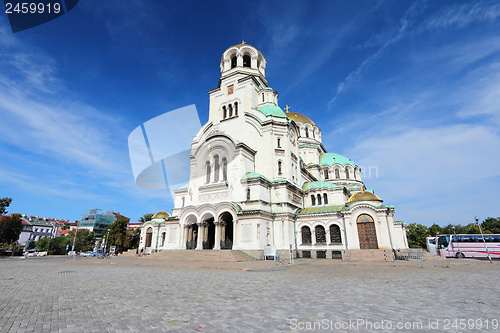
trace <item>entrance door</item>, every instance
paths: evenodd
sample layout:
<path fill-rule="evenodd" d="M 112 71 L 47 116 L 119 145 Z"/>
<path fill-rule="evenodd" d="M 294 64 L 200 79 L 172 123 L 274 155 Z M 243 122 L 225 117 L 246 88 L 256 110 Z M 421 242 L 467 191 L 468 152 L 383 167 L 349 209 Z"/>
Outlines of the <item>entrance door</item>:
<path fill-rule="evenodd" d="M 148 228 L 148 229 L 146 233 L 145 247 L 148 248 L 146 247 L 151 247 L 152 243 L 152 236 L 153 232 L 152 228 Z"/>
<path fill-rule="evenodd" d="M 203 249 L 208 249 L 212 250 L 214 248 L 215 242 L 215 229 L 214 218 L 212 217 L 205 221 L 208 224 L 206 228 L 207 235 L 206 233 L 205 241 L 203 243 Z"/>
<path fill-rule="evenodd" d="M 221 249 L 232 249 L 233 241 L 233 219 L 232 215 L 228 212 L 223 212 L 220 217 L 220 220 L 224 222 L 222 232 L 221 245 Z"/>
<path fill-rule="evenodd" d="M 366 214 L 363 214 L 358 217 L 357 222 L 358 235 L 359 239 L 360 249 L 378 249 L 378 245 L 376 233 L 375 224 L 372 217 Z"/>

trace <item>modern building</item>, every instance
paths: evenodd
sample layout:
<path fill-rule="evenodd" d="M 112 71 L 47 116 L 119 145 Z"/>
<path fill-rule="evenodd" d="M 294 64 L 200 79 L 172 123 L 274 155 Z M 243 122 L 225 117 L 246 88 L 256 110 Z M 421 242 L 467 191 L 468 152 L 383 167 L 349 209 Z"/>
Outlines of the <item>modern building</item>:
<path fill-rule="evenodd" d="M 87 213 L 81 215 L 80 221 L 78 223 L 78 228 L 82 228 L 87 229 L 90 231 L 94 231 L 97 237 L 103 236 L 117 218 L 115 214 L 111 211 L 104 212 L 103 210 L 95 208 L 96 209 L 86 209 Z"/>
<path fill-rule="evenodd" d="M 222 55 L 220 62 L 221 74 L 216 87 L 209 91 L 209 119 L 191 142 L 190 183 L 176 190 L 172 215 L 162 212 L 155 214 L 152 221 L 142 224 L 140 247 L 151 250 L 176 249 L 210 250 L 237 249 L 257 258 L 263 258 L 265 254 L 286 251 L 286 256 L 338 258 L 348 251 L 364 249 L 398 249 L 407 247 L 405 227 L 402 223 L 393 221 L 394 206 L 388 205 L 363 183 L 361 169 L 355 162 L 340 154 L 327 152 L 322 143 L 322 131 L 316 123 L 304 114 L 284 111 L 278 104 L 278 93 L 270 87 L 265 75 L 267 63 L 263 54 L 253 46 L 243 43 L 228 48 Z"/>

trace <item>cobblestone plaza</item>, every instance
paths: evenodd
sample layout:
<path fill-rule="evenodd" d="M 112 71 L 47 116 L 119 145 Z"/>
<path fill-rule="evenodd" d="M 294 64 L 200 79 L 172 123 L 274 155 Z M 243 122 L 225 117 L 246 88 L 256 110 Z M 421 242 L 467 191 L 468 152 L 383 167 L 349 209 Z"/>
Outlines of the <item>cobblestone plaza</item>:
<path fill-rule="evenodd" d="M 266 268 L 243 271 L 235 262 L 231 269 L 211 269 L 191 267 L 176 267 L 160 262 L 138 258 L 120 258 L 99 260 L 87 258 L 71 259 L 60 257 L 0 259 L 0 332 L 304 332 L 308 331 L 335 332 L 372 331 L 376 332 L 499 331 L 499 262 L 490 263 L 470 260 L 437 262 L 384 263 L 337 263 L 330 260 L 305 260 L 285 269 Z"/>

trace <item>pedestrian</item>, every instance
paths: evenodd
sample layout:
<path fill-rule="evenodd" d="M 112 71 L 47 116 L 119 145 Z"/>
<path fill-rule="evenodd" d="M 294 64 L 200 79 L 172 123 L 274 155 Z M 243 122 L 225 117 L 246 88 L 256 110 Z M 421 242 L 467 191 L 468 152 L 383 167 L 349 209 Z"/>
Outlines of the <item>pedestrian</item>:
<path fill-rule="evenodd" d="M 140 254 L 141 258 L 143 254 L 143 250 L 145 249 L 141 248 Z"/>
<path fill-rule="evenodd" d="M 139 250 L 137 247 L 136 252 L 136 256 L 139 256 Z"/>

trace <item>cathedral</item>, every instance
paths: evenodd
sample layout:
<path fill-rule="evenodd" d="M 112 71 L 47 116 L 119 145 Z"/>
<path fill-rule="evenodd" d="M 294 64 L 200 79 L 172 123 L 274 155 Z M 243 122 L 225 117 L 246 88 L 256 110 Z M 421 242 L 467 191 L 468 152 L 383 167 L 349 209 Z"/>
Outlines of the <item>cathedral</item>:
<path fill-rule="evenodd" d="M 394 207 L 386 204 L 372 191 L 364 186 L 360 168 L 346 156 L 327 152 L 322 143 L 322 131 L 308 116 L 278 107 L 278 93 L 269 86 L 265 73 L 267 64 L 264 55 L 254 47 L 244 42 L 227 49 L 222 55 L 220 62 L 221 73 L 217 87 L 209 91 L 209 118 L 191 142 L 190 179 L 188 184 L 175 190 L 174 207 L 171 214 L 164 212 L 155 213 L 151 221 L 142 224 L 140 247 L 148 253 L 166 250 L 184 249 L 207 251 L 232 249 L 241 251 L 257 259 L 284 253 L 286 257 L 342 259 L 348 252 L 369 249 L 394 250 L 408 248 L 404 223 L 394 221 Z"/>

